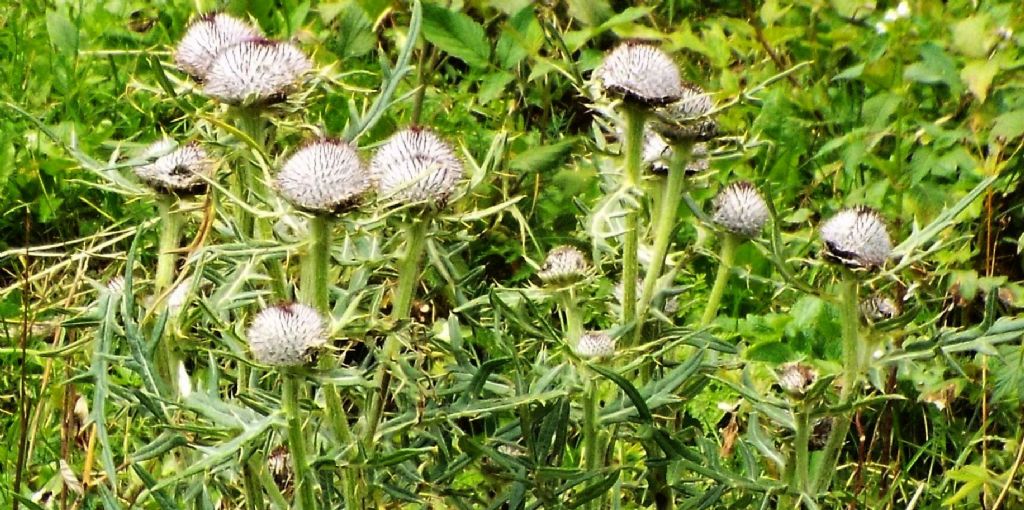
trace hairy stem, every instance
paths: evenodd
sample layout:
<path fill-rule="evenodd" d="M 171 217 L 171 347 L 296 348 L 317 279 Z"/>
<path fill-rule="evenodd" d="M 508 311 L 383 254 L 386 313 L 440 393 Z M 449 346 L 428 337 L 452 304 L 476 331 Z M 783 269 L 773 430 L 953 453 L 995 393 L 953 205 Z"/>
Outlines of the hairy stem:
<path fill-rule="evenodd" d="M 740 239 L 734 234 L 726 232 L 722 234 L 721 241 L 719 266 L 713 286 L 708 298 L 704 312 L 701 319 L 700 326 L 704 327 L 708 325 L 713 321 L 717 314 L 723 294 L 733 267 L 735 256 L 735 251 Z"/>
<path fill-rule="evenodd" d="M 565 340 L 568 346 L 575 350 L 578 342 L 582 335 L 583 331 L 582 321 L 578 307 L 576 306 L 574 294 L 571 288 L 558 291 L 558 301 L 565 316 L 565 332 L 566 336 Z"/>
<path fill-rule="evenodd" d="M 157 200 L 160 221 L 159 253 L 154 284 L 157 295 L 168 290 L 174 281 L 183 224 L 183 218 L 179 212 L 172 211 L 174 200 L 173 196 L 167 195 L 160 195 Z M 159 373 L 169 388 L 172 396 L 177 396 L 177 357 L 167 335 L 163 335 L 158 342 L 155 364 Z"/>
<path fill-rule="evenodd" d="M 840 313 L 842 332 L 843 362 L 842 389 L 840 395 L 840 404 L 846 404 L 856 396 L 859 380 L 862 371 L 860 350 L 861 346 L 859 335 L 858 283 L 850 272 L 845 271 L 840 284 Z M 812 492 L 826 491 L 833 479 L 843 443 L 849 431 L 852 412 L 846 411 L 834 417 L 833 426 L 822 453 L 820 466 L 815 471 L 815 476 L 811 486 Z"/>
<path fill-rule="evenodd" d="M 411 303 L 414 289 L 419 279 L 419 266 L 425 246 L 427 232 L 430 222 L 429 218 L 413 219 L 405 230 L 405 252 L 399 264 L 398 284 L 392 304 L 391 317 L 396 323 L 410 317 Z M 379 426 L 382 415 L 384 399 L 390 385 L 390 374 L 387 367 L 399 357 L 400 341 L 398 334 L 391 333 L 386 339 L 378 357 L 378 365 L 373 384 L 379 391 L 369 393 L 371 401 L 363 408 L 368 410 L 366 425 L 362 439 L 365 448 L 371 452 L 374 448 L 374 437 Z"/>
<path fill-rule="evenodd" d="M 676 222 L 676 215 L 682 199 L 685 182 L 685 170 L 690 157 L 691 148 L 689 144 L 673 146 L 673 155 L 668 172 L 668 177 L 659 195 L 661 196 L 656 209 L 653 254 L 650 266 L 645 274 L 638 312 L 638 324 L 634 331 L 634 343 L 638 343 L 641 337 L 643 323 L 649 311 L 656 283 L 661 274 Z"/>
<path fill-rule="evenodd" d="M 632 205 L 627 205 L 628 209 L 625 218 L 626 227 L 623 251 L 623 286 L 624 290 L 621 323 L 624 325 L 633 324 L 636 318 L 638 265 L 639 234 L 638 223 L 638 209 Z M 640 188 L 640 165 L 643 142 L 643 131 L 645 119 L 645 112 L 637 108 L 627 106 L 624 111 L 626 122 L 626 131 L 624 147 L 625 159 L 625 176 L 624 185 L 629 189 Z M 633 326 L 639 328 L 639 323 Z"/>
<path fill-rule="evenodd" d="M 802 402 L 795 413 L 795 425 L 796 427 L 794 441 L 794 471 L 793 478 L 791 482 L 791 490 L 796 493 L 802 493 L 808 491 L 809 463 L 809 448 L 810 426 L 809 415 Z"/>
<path fill-rule="evenodd" d="M 331 236 L 331 220 L 323 215 L 315 215 L 309 221 L 309 235 L 310 241 L 308 250 L 302 261 L 301 272 L 300 292 L 302 301 L 315 308 L 323 314 L 329 314 L 329 284 L 328 273 L 330 256 Z"/>
<path fill-rule="evenodd" d="M 287 373 L 282 373 L 282 379 L 281 400 L 287 423 L 287 433 L 290 457 L 292 461 L 296 487 L 296 492 L 300 510 L 313 510 L 315 503 L 313 483 L 315 483 L 315 477 L 311 469 L 307 454 L 307 447 L 301 419 L 298 401 L 299 388 L 301 383 L 297 376 Z"/>

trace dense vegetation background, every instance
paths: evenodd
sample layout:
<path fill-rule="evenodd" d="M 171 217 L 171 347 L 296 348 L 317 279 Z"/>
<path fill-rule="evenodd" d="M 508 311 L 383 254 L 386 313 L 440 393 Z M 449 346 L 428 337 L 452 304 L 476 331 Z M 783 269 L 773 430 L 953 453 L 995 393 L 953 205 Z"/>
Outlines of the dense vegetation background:
<path fill-rule="evenodd" d="M 195 243 L 180 273 L 198 276 L 178 319 L 146 304 L 158 237 L 152 194 L 134 180 L 124 161 L 161 135 L 209 141 L 230 159 L 242 146 L 223 129 L 219 105 L 203 97 L 170 62 L 170 51 L 196 13 L 219 9 L 253 20 L 268 36 L 294 39 L 318 68 L 301 104 L 274 117 L 275 137 L 267 147 L 273 166 L 314 133 L 341 134 L 364 117 L 406 46 L 412 56 L 382 117 L 357 142 L 368 150 L 416 117 L 456 145 L 466 161 L 465 194 L 441 213 L 429 243 L 411 325 L 383 319 L 401 245 L 387 215 L 371 212 L 346 221 L 335 247 L 333 346 L 342 368 L 307 373 L 311 386 L 338 383 L 357 427 L 362 396 L 373 391 L 374 352 L 384 335 L 405 332 L 404 361 L 375 451 L 333 442 L 317 391 L 304 398 L 320 500 L 327 507 L 342 506 L 339 470 L 357 478 L 358 507 L 647 506 L 694 508 L 791 508 L 802 503 L 787 488 L 791 404 L 779 390 L 775 372 L 783 363 L 803 359 L 824 375 L 840 373 L 840 318 L 833 296 L 837 272 L 821 259 L 816 226 L 846 205 L 870 205 L 882 213 L 897 246 L 894 261 L 862 287 L 900 302 L 903 314 L 863 330 L 877 352 L 830 490 L 802 500 L 807 508 L 1023 508 L 1024 366 L 1021 155 L 1024 130 L 1024 11 L 1017 2 L 820 0 L 750 2 L 476 1 L 424 4 L 417 38 L 409 39 L 413 6 L 385 1 L 23 1 L 0 6 L 0 355 L 0 506 L 7 508 L 266 508 L 292 501 L 290 476 L 259 477 L 282 448 L 274 371 L 243 392 L 237 386 L 247 322 L 263 303 L 273 303 L 261 262 L 268 257 L 293 271 L 301 239 L 284 239 L 284 248 L 231 238 L 221 216 L 200 199 L 190 211 L 185 240 Z M 736 179 L 752 180 L 774 207 L 773 220 L 759 239 L 742 245 L 716 321 L 698 329 L 717 263 L 715 230 L 682 207 L 664 288 L 680 305 L 645 342 L 625 347 L 598 375 L 564 352 L 560 315 L 534 275 L 547 250 L 566 243 L 584 249 L 596 268 L 579 293 L 587 327 L 618 331 L 615 292 L 621 258 L 614 214 L 606 205 L 621 164 L 616 132 L 599 112 L 590 77 L 605 52 L 627 37 L 654 40 L 677 60 L 685 78 L 710 92 L 720 110 L 710 169 L 689 182 L 689 202 L 707 213 L 716 191 Z M 179 403 L 144 383 L 151 341 L 174 342 L 183 353 L 192 396 Z M 600 470 L 581 465 L 580 397 L 587 376 L 601 379 L 601 444 L 608 446 Z M 104 282 L 129 273 L 137 278 L 119 307 Z M 264 204 L 277 219 L 291 212 L 279 202 Z"/>

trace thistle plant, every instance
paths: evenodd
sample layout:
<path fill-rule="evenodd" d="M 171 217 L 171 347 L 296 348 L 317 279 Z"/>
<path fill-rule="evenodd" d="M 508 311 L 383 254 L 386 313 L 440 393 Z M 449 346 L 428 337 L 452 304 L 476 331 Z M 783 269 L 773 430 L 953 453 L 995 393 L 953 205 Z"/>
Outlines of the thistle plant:
<path fill-rule="evenodd" d="M 191 22 L 174 51 L 173 59 L 178 68 L 200 82 L 205 79 L 214 61 L 221 51 L 235 44 L 262 36 L 258 30 L 245 22 L 225 13 L 215 12 L 200 16 Z"/>
<path fill-rule="evenodd" d="M 677 66 L 667 54 L 652 45 L 634 42 L 626 42 L 617 47 L 607 55 L 595 74 L 609 96 L 620 99 L 625 123 L 625 138 L 622 150 L 625 158 L 623 186 L 629 189 L 639 189 L 641 176 L 640 169 L 644 143 L 644 130 L 646 120 L 653 108 L 665 105 L 679 99 L 683 92 L 682 83 Z M 639 236 L 638 213 L 635 206 L 629 206 L 625 218 L 625 236 L 622 248 L 623 265 L 622 280 L 625 284 L 623 312 L 621 318 L 622 324 L 632 324 L 636 319 Z"/>
<path fill-rule="evenodd" d="M 742 240 L 759 235 L 770 216 L 765 200 L 750 182 L 740 181 L 723 188 L 715 198 L 713 220 L 721 228 L 719 260 L 718 270 L 700 322 L 701 326 L 709 325 L 717 314 L 720 302 L 734 264 L 735 250 Z"/>
<path fill-rule="evenodd" d="M 873 209 L 862 205 L 842 210 L 823 224 L 820 229 L 820 235 L 824 245 L 823 252 L 825 258 L 841 266 L 842 276 L 839 285 L 838 298 L 842 329 L 843 370 L 840 403 L 845 404 L 856 397 L 865 362 L 865 346 L 859 334 L 860 303 L 858 296 L 859 281 L 857 272 L 871 273 L 883 266 L 890 256 L 892 249 L 891 240 L 881 216 Z M 811 484 L 812 491 L 823 490 L 831 483 L 832 473 L 837 462 L 840 450 L 850 426 L 848 413 L 838 417 L 826 443 L 821 466 Z"/>
<path fill-rule="evenodd" d="M 414 290 L 419 279 L 420 265 L 433 215 L 447 204 L 463 174 L 463 166 L 451 146 L 428 128 L 414 126 L 397 132 L 380 146 L 371 160 L 370 171 L 379 199 L 387 204 L 402 206 L 416 213 L 409 215 L 402 227 L 404 250 L 399 262 L 397 287 L 392 296 L 391 319 L 397 323 L 409 318 Z M 397 335 L 392 334 L 387 337 L 378 357 L 378 369 L 374 381 L 379 389 L 367 407 L 368 413 L 363 440 L 366 445 L 372 445 L 381 416 L 383 403 L 389 382 L 388 365 L 394 362 L 399 353 L 400 341 Z"/>
<path fill-rule="evenodd" d="M 793 453 L 788 467 L 791 471 L 790 488 L 794 493 L 804 493 L 809 489 L 810 471 L 810 456 L 809 452 L 812 429 L 810 420 L 812 404 L 804 400 L 807 394 L 818 378 L 818 373 L 811 367 L 799 362 L 792 362 L 782 366 L 778 374 L 778 381 L 783 390 L 793 401 L 793 413 L 795 432 L 793 443 Z"/>
<path fill-rule="evenodd" d="M 315 491 L 316 479 L 308 456 L 309 450 L 306 440 L 299 400 L 304 384 L 302 374 L 294 369 L 308 363 L 310 354 L 327 343 L 327 327 L 324 319 L 316 309 L 302 304 L 292 303 L 265 308 L 257 314 L 249 327 L 247 335 L 250 352 L 256 361 L 276 368 L 281 378 L 280 403 L 287 422 L 286 433 L 300 510 L 310 510 L 315 508 Z"/>
<path fill-rule="evenodd" d="M 178 196 L 186 196 L 204 192 L 213 169 L 212 161 L 205 151 L 196 143 L 192 142 L 179 147 L 175 141 L 165 138 L 150 145 L 142 156 L 151 162 L 134 168 L 137 177 L 157 192 L 156 199 L 160 221 L 159 226 L 160 230 L 156 273 L 154 279 L 154 293 L 158 294 L 168 291 L 173 282 L 178 262 L 182 230 L 185 220 L 184 213 L 174 209 Z M 177 374 L 177 363 L 173 348 L 167 340 L 160 342 L 157 362 L 162 376 L 169 384 Z M 168 301 L 168 309 L 173 310 Z"/>
<path fill-rule="evenodd" d="M 571 246 L 559 246 L 549 252 L 538 274 L 545 286 L 552 289 L 554 293 L 565 318 L 567 341 L 569 345 L 574 346 L 579 340 L 583 331 L 583 324 L 576 298 L 574 284 L 585 278 L 589 269 L 589 264 L 582 252 Z"/>
<path fill-rule="evenodd" d="M 599 426 L 600 386 L 597 375 L 583 365 L 581 372 L 584 382 L 583 414 L 584 418 L 582 434 L 583 444 L 584 468 L 591 473 L 601 468 L 601 449 L 599 437 Z M 571 344 L 573 350 L 578 357 L 588 362 L 596 362 L 602 359 L 610 358 L 615 354 L 616 348 L 615 338 L 603 331 L 587 331 Z"/>

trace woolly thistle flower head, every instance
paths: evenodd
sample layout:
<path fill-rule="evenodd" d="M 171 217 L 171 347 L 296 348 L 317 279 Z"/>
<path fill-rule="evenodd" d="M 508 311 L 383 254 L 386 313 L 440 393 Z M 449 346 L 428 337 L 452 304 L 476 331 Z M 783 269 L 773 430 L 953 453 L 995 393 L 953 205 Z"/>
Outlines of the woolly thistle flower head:
<path fill-rule="evenodd" d="M 818 378 L 817 372 L 807 365 L 797 362 L 784 364 L 778 374 L 779 384 L 786 393 L 796 397 L 802 397 L 810 388 Z"/>
<path fill-rule="evenodd" d="M 820 229 L 820 234 L 825 246 L 824 251 L 826 258 L 852 268 L 871 268 L 883 266 L 892 252 L 891 240 L 881 216 L 873 209 L 863 206 L 844 209 L 823 224 Z"/>
<path fill-rule="evenodd" d="M 207 185 L 203 177 L 208 177 L 212 173 L 213 165 L 206 152 L 196 143 L 192 142 L 180 147 L 173 140 L 164 139 L 150 145 L 143 153 L 142 158 L 150 162 L 134 168 L 135 176 L 157 191 L 168 193 L 191 194 L 202 192 Z"/>
<path fill-rule="evenodd" d="M 860 309 L 863 316 L 870 321 L 873 322 L 891 319 L 902 313 L 899 306 L 895 301 L 887 297 L 877 295 L 869 298 L 861 302 Z"/>
<path fill-rule="evenodd" d="M 324 345 L 328 341 L 325 320 L 313 307 L 297 303 L 289 303 L 266 308 L 256 315 L 248 330 L 248 341 L 251 354 L 260 363 L 276 366 L 292 366 L 305 364 L 311 351 Z"/>
<path fill-rule="evenodd" d="M 758 236 L 769 217 L 768 207 L 759 192 L 750 182 L 740 181 L 729 185 L 719 192 L 713 202 L 715 210 L 713 218 L 716 223 L 732 233 L 748 237 Z"/>
<path fill-rule="evenodd" d="M 611 357 L 615 352 L 615 339 L 605 332 L 597 331 L 591 331 L 583 334 L 578 341 L 574 349 L 577 356 L 587 359 L 594 358 L 604 358 Z"/>
<path fill-rule="evenodd" d="M 627 41 L 609 52 L 595 73 L 607 93 L 616 97 L 620 97 L 626 102 L 649 107 L 665 105 L 678 99 L 682 93 L 682 83 L 677 65 L 667 53 L 652 45 L 636 41 Z"/>
<path fill-rule="evenodd" d="M 362 163 L 355 149 L 347 143 L 331 139 L 322 139 L 309 144 L 295 152 L 285 163 L 275 179 L 275 185 L 279 193 L 287 200 L 298 208 L 314 213 L 332 213 L 341 212 L 353 207 L 370 188 L 369 175 Z"/>
<path fill-rule="evenodd" d="M 380 146 L 371 161 L 370 172 L 380 195 L 386 198 L 408 202 L 423 202 L 441 207 L 454 192 L 457 183 L 463 173 L 463 167 L 451 146 L 429 129 L 418 127 L 411 127 L 396 133 Z"/>
<path fill-rule="evenodd" d="M 545 284 L 556 286 L 567 285 L 574 283 L 584 278 L 589 268 L 589 264 L 584 254 L 576 248 L 571 246 L 560 246 L 551 250 L 547 255 L 538 275 Z"/>
<path fill-rule="evenodd" d="M 701 88 L 692 84 L 685 84 L 682 89 L 682 94 L 678 100 L 655 110 L 655 121 L 651 124 L 654 130 L 671 143 L 682 143 L 705 142 L 718 136 L 718 122 L 708 116 L 714 107 L 711 96 Z"/>
<path fill-rule="evenodd" d="M 197 80 L 204 80 L 213 62 L 220 52 L 228 47 L 248 39 L 257 38 L 261 36 L 258 30 L 243 21 L 224 13 L 209 13 L 198 18 L 189 24 L 185 34 L 180 41 L 174 52 L 174 60 L 178 68 L 187 73 Z"/>
<path fill-rule="evenodd" d="M 219 53 L 211 65 L 205 81 L 204 93 L 227 104 L 256 104 L 276 101 L 286 95 L 298 86 L 312 65 L 308 57 L 292 43 L 269 40 L 261 37 L 247 39 L 228 47 Z"/>

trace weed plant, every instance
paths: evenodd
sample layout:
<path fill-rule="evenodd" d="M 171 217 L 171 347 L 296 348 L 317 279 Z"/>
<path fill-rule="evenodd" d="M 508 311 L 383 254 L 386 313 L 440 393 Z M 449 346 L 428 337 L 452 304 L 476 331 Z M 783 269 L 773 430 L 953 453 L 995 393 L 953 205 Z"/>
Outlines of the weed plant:
<path fill-rule="evenodd" d="M 0 100 L 0 313 L 4 342 L 0 347 L 0 506 L 17 509 L 656 508 L 1024 508 L 1024 316 L 1020 148 L 1024 146 L 1024 95 L 1020 88 L 1024 14 L 1014 2 L 653 2 L 319 2 L 28 2 L 0 9 L 3 96 Z"/>

